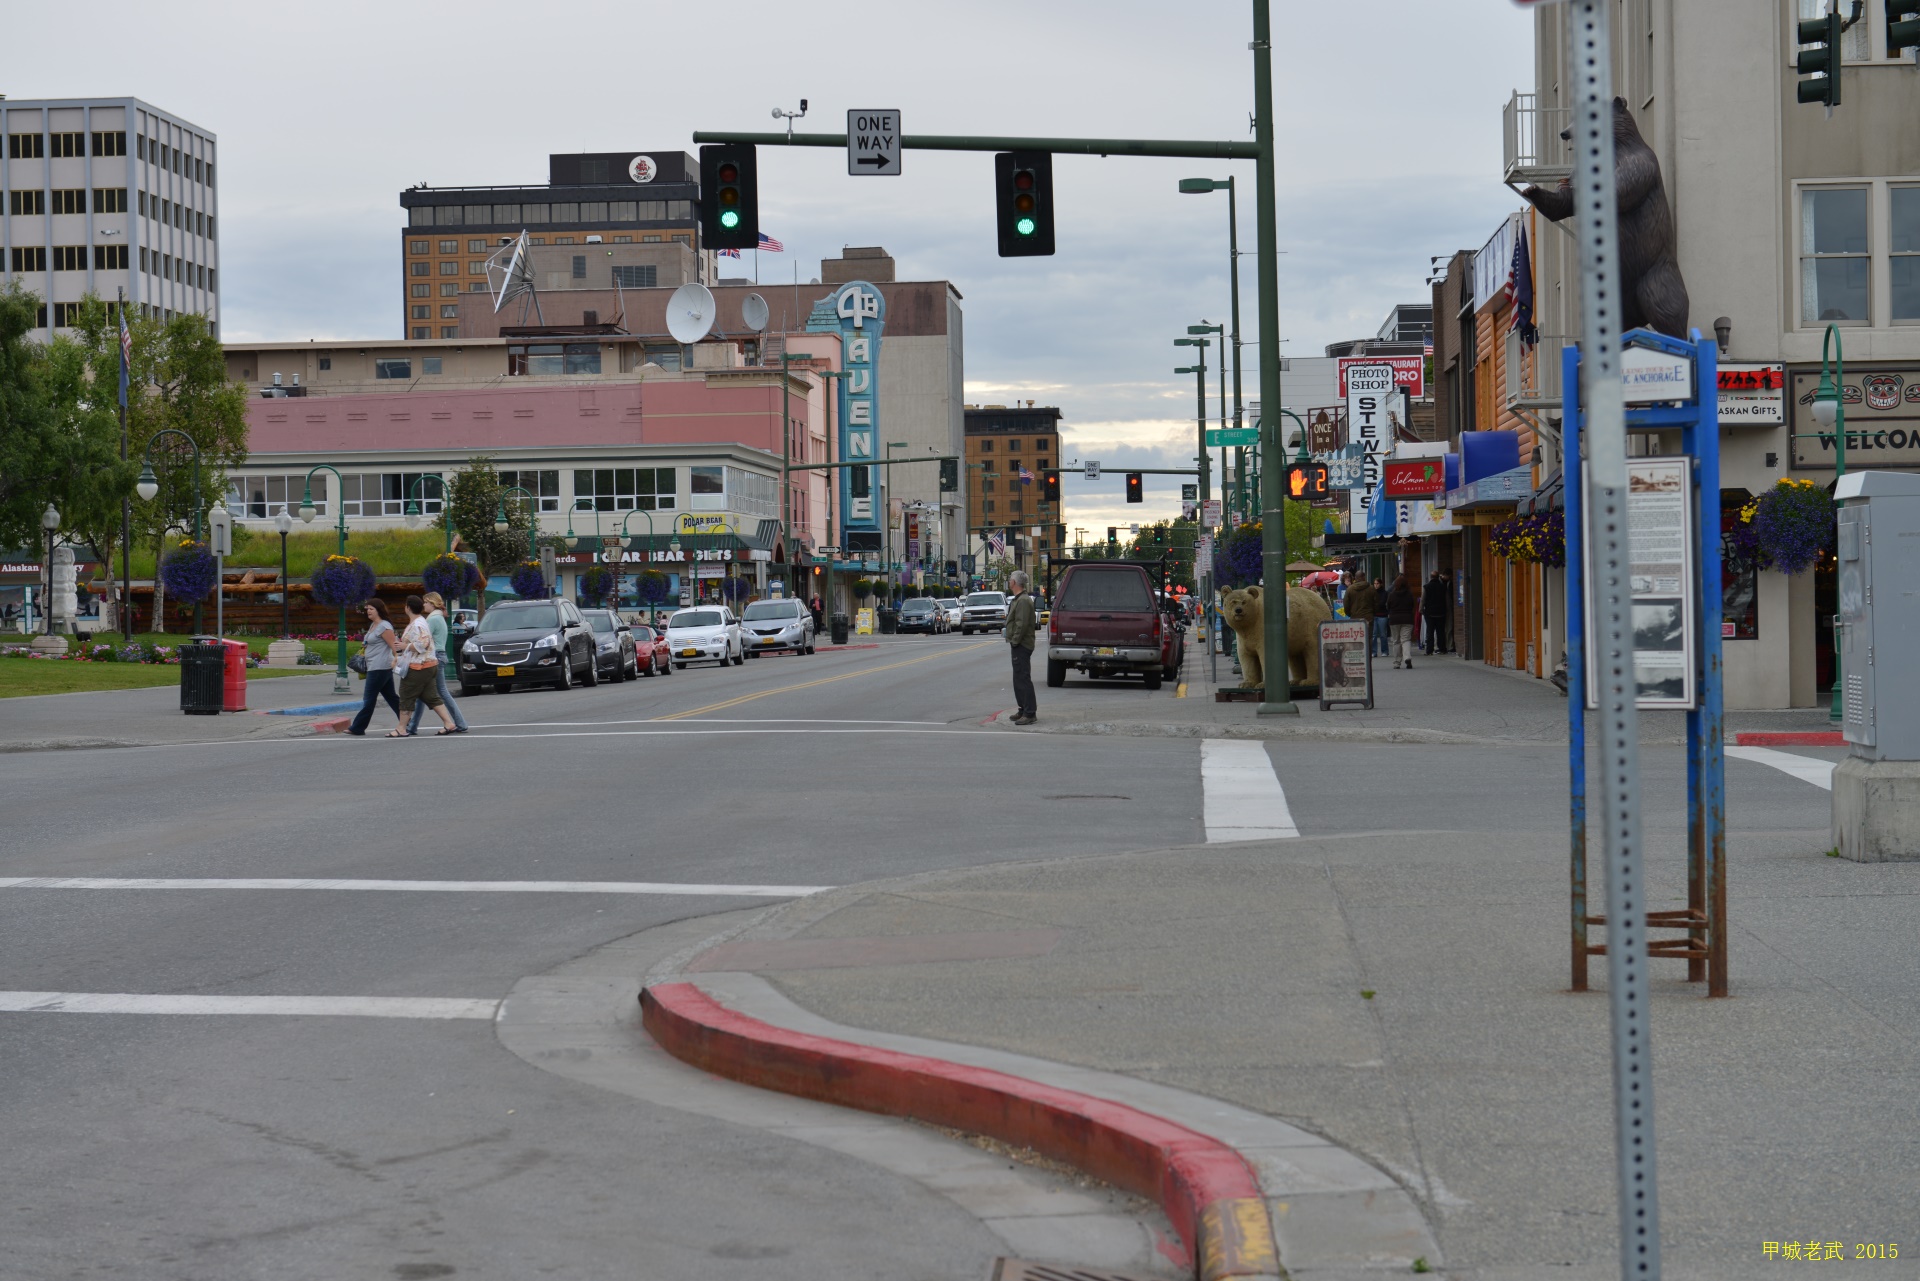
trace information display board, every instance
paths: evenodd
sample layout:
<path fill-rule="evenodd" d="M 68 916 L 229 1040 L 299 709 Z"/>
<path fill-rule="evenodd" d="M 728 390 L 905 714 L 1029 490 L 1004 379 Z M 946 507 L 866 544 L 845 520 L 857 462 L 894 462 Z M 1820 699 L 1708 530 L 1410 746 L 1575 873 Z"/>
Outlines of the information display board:
<path fill-rule="evenodd" d="M 1696 706 L 1696 658 L 1699 623 L 1695 612 L 1694 550 L 1698 542 L 1693 495 L 1693 458 L 1682 456 L 1628 458 L 1627 515 L 1629 536 L 1631 609 L 1638 708 L 1647 709 L 1690 709 Z M 1593 615 L 1589 613 L 1586 643 L 1588 707 L 1598 709 L 1600 646 Z M 1591 511 L 1582 510 L 1585 582 L 1597 582 L 1591 551 L 1593 544 Z"/>
<path fill-rule="evenodd" d="M 1322 711 L 1336 704 L 1358 705 L 1371 710 L 1374 704 L 1370 647 L 1368 643 L 1369 623 L 1364 620 L 1332 620 L 1319 623 L 1317 642 L 1319 649 L 1320 690 L 1319 704 Z"/>

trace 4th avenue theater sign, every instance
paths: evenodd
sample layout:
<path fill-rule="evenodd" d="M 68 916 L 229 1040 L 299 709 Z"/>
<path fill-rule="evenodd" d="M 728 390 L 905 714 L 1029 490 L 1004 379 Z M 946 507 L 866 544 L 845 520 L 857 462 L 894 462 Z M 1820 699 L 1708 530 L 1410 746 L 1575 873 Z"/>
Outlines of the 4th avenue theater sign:
<path fill-rule="evenodd" d="M 1846 370 L 1842 387 L 1846 434 L 1846 465 L 1849 470 L 1880 468 L 1920 469 L 1920 366 L 1889 369 Z M 1834 431 L 1823 431 L 1810 410 L 1819 381 L 1818 369 L 1792 371 L 1789 389 L 1793 415 L 1792 466 L 1795 470 L 1833 470 L 1836 462 Z"/>

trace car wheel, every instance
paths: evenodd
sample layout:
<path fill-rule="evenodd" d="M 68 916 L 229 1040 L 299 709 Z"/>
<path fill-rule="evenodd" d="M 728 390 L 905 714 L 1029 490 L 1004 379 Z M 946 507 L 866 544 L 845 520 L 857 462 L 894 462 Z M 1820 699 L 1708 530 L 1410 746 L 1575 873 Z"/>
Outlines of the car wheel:
<path fill-rule="evenodd" d="M 682 662 L 671 663 L 671 671 L 677 671 L 684 670 L 685 664 Z"/>
<path fill-rule="evenodd" d="M 589 659 L 585 666 L 582 678 L 582 684 L 587 687 L 596 687 L 600 680 L 599 660 L 596 652 L 589 655 Z"/>
<path fill-rule="evenodd" d="M 482 691 L 482 687 L 477 685 L 470 684 L 463 682 L 460 685 L 460 696 L 464 698 L 470 698 L 477 697 Z"/>
<path fill-rule="evenodd" d="M 570 658 L 564 655 L 553 683 L 555 688 L 559 690 L 570 690 L 574 683 L 574 674 Z"/>
<path fill-rule="evenodd" d="M 1162 678 L 1160 669 L 1156 667 L 1144 673 L 1144 680 L 1145 688 L 1149 691 L 1158 691 L 1162 686 Z"/>
<path fill-rule="evenodd" d="M 761 652 L 757 650 L 746 653 L 745 657 L 757 659 L 761 656 Z"/>
<path fill-rule="evenodd" d="M 497 695 L 504 695 L 510 693 L 513 687 L 510 682 L 500 681 L 502 682 L 495 682 L 491 687 L 492 692 Z"/>
<path fill-rule="evenodd" d="M 973 629 L 969 628 L 963 628 L 963 635 L 969 637 L 973 634 Z"/>
<path fill-rule="evenodd" d="M 813 655 L 817 653 L 817 648 L 816 637 L 809 633 L 804 651 L 805 655 Z"/>
<path fill-rule="evenodd" d="M 1049 688 L 1061 688 L 1064 684 L 1068 665 L 1063 661 L 1047 660 L 1046 683 Z"/>
<path fill-rule="evenodd" d="M 745 659 L 744 651 L 736 654 L 732 657 L 732 665 L 739 666 L 744 665 Z"/>

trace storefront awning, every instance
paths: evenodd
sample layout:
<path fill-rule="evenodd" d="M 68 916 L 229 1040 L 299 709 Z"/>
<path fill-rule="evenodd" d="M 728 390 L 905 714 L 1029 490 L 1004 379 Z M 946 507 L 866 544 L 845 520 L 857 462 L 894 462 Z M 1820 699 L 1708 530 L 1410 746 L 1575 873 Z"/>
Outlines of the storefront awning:
<path fill-rule="evenodd" d="M 1522 498 L 1529 497 L 1533 491 L 1532 468 L 1523 466 L 1481 478 L 1447 492 L 1443 505 L 1455 512 L 1514 507 Z"/>
<path fill-rule="evenodd" d="M 763 520 L 751 532 L 679 533 L 630 533 L 624 541 L 611 535 L 604 539 L 591 535 L 580 536 L 575 546 L 556 555 L 557 565 L 588 565 L 601 562 L 603 552 L 620 554 L 622 565 L 669 565 L 690 560 L 699 562 L 784 563 L 786 558 L 777 520 Z"/>

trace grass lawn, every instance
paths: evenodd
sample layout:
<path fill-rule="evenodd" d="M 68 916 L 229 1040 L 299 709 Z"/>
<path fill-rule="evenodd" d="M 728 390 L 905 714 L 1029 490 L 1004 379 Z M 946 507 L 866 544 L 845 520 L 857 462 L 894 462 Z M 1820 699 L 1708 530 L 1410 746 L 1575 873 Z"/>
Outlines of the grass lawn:
<path fill-rule="evenodd" d="M 347 552 L 367 562 L 378 576 L 417 576 L 432 558 L 442 553 L 445 545 L 445 533 L 436 528 L 353 531 L 348 539 Z M 298 580 L 309 577 L 318 563 L 337 549 L 337 534 L 331 527 L 316 531 L 300 525 L 288 539 L 288 577 Z M 226 562 L 229 573 L 243 566 L 278 569 L 280 552 L 278 535 L 256 532 L 242 541 Z M 152 579 L 154 568 L 153 548 L 133 548 L 130 570 L 134 580 Z M 117 554 L 110 577 L 117 577 L 121 569 Z"/>
<path fill-rule="evenodd" d="M 189 633 L 134 633 L 133 642 L 170 647 L 178 646 L 189 638 Z M 271 643 L 277 638 L 273 636 L 251 635 L 236 635 L 228 638 L 245 642 L 254 656 L 264 659 Z M 304 644 L 311 650 L 317 653 L 330 665 L 334 662 L 336 641 L 328 640 L 304 640 Z M 84 643 L 89 644 L 110 643 L 118 647 L 124 643 L 119 632 L 101 633 Z M 0 635 L 0 642 L 26 644 L 30 637 L 16 637 Z M 361 645 L 358 640 L 349 639 L 347 652 L 350 657 L 360 651 Z M 70 645 L 76 643 L 70 637 Z"/>
<path fill-rule="evenodd" d="M 92 663 L 0 656 L 0 698 L 38 695 L 179 685 L 180 671 L 177 666 L 153 664 Z M 326 668 L 250 669 L 249 679 L 324 672 Z"/>

